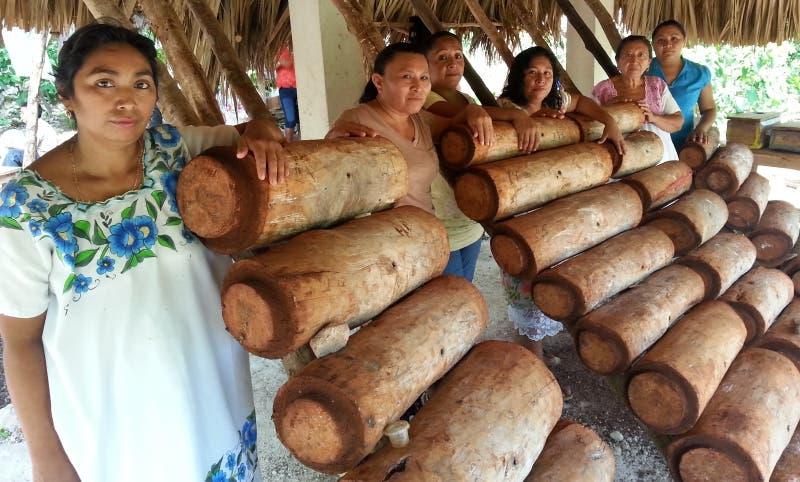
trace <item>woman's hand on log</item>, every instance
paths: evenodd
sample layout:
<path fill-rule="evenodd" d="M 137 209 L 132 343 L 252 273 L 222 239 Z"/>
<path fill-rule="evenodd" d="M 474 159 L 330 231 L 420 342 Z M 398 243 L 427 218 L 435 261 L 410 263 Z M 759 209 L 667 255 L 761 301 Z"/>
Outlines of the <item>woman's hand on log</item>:
<path fill-rule="evenodd" d="M 601 138 L 596 142 L 601 143 L 608 141 L 612 142 L 615 145 L 618 152 L 621 156 L 624 156 L 626 152 L 626 147 L 624 139 L 620 129 L 615 121 L 612 120 L 604 124 L 604 129 Z"/>
<path fill-rule="evenodd" d="M 289 173 L 288 159 L 280 141 L 284 138 L 273 122 L 260 119 L 253 119 L 247 123 L 244 131 L 237 142 L 237 158 L 244 158 L 251 152 L 255 160 L 257 173 L 260 180 L 267 179 L 269 183 L 273 185 L 281 183 L 288 177 Z"/>
<path fill-rule="evenodd" d="M 464 115 L 464 122 L 469 126 L 473 133 L 473 137 L 477 138 L 478 142 L 482 145 L 486 145 L 491 146 L 494 142 L 494 134 L 492 118 L 489 115 L 482 107 L 474 104 L 470 104 L 462 111 Z"/>
<path fill-rule="evenodd" d="M 340 119 L 336 121 L 325 137 L 325 139 L 332 139 L 344 137 L 375 137 L 378 135 L 375 130 L 359 123 Z"/>
<path fill-rule="evenodd" d="M 708 136 L 706 132 L 700 129 L 696 129 L 692 131 L 688 137 L 688 141 L 696 142 L 702 144 L 708 144 Z"/>
<path fill-rule="evenodd" d="M 563 110 L 559 110 L 545 107 L 531 115 L 531 117 L 543 117 L 559 119 L 563 119 L 565 117 L 565 113 Z"/>
<path fill-rule="evenodd" d="M 531 117 L 525 115 L 523 111 L 518 111 L 520 115 L 514 117 L 511 121 L 517 133 L 518 141 L 518 149 L 524 153 L 529 154 L 538 148 L 539 138 L 537 124 Z"/>

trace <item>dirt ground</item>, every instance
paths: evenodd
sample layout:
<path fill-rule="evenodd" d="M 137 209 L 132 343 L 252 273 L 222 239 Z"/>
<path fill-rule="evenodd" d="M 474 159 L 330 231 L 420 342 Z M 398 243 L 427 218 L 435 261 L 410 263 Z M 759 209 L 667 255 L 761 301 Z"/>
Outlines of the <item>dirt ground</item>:
<path fill-rule="evenodd" d="M 670 477 L 662 453 L 624 404 L 621 398 L 605 379 L 589 372 L 578 359 L 570 335 L 563 333 L 545 340 L 545 360 L 563 388 L 572 393 L 565 398 L 562 417 L 574 420 L 595 430 L 614 450 L 617 465 L 616 482 L 652 482 L 669 481 Z M 272 402 L 278 389 L 287 380 L 279 361 L 251 357 L 251 366 L 258 418 L 259 444 L 259 455 L 264 482 L 297 482 L 335 481 L 337 477 L 320 474 L 303 466 L 293 458 L 277 439 L 271 419 Z M 488 241 L 484 241 L 475 282 L 489 304 L 491 320 L 486 339 L 511 339 L 514 331 L 506 317 L 504 296 L 499 282 L 500 272 L 490 253 Z M 21 438 L 13 416 L 8 409 L 0 410 L 0 472 L 0 482 L 21 482 L 30 480 L 30 467 L 24 442 Z M 0 397 L 4 394 L 5 386 L 4 380 L 0 375 Z M 0 407 L 5 402 L 0 398 Z"/>

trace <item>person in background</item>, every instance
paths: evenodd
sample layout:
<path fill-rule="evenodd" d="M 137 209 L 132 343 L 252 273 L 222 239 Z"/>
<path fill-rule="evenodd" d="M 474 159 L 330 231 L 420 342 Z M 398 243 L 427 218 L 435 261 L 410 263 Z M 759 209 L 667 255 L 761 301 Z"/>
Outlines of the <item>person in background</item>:
<path fill-rule="evenodd" d="M 21 171 L 0 190 L 0 294 L 0 328 L 8 388 L 27 441 L 35 480 L 83 481 L 194 480 L 259 480 L 256 445 L 256 426 L 248 354 L 225 329 L 219 301 L 221 282 L 232 260 L 208 250 L 183 224 L 177 205 L 176 180 L 186 162 L 202 150 L 217 145 L 235 145 L 240 159 L 252 152 L 259 177 L 276 184 L 288 174 L 278 127 L 257 119 L 237 128 L 230 126 L 176 128 L 167 124 L 146 130 L 157 96 L 156 51 L 152 41 L 125 27 L 99 23 L 78 28 L 61 48 L 54 77 L 60 99 L 77 123 L 77 134 Z"/>
<path fill-rule="evenodd" d="M 602 105 L 620 102 L 637 102 L 646 117 L 643 129 L 656 133 L 663 143 L 664 151 L 661 162 L 678 159 L 678 155 L 669 133 L 679 131 L 683 122 L 683 115 L 663 79 L 650 75 L 645 75 L 652 59 L 652 49 L 649 41 L 645 36 L 633 35 L 623 38 L 616 50 L 616 61 L 621 74 L 598 83 L 592 91 L 593 98 Z"/>
<path fill-rule="evenodd" d="M 510 68 L 506 84 L 499 99 L 501 106 L 518 109 L 532 116 L 548 116 L 560 118 L 567 112 L 578 112 L 602 123 L 605 127 L 600 142 L 612 141 L 620 154 L 624 154 L 625 146 L 620 129 L 614 119 L 605 112 L 591 99 L 579 94 L 571 95 L 561 89 L 557 59 L 548 49 L 536 45 L 523 51 L 516 56 Z M 561 323 L 546 316 L 535 304 L 532 297 L 530 280 L 525 280 L 512 277 L 503 272 L 502 281 L 508 302 L 508 317 L 515 325 L 520 335 L 519 342 L 539 357 L 543 357 L 542 340 L 548 336 L 554 336 L 564 328 Z"/>
<path fill-rule="evenodd" d="M 25 135 L 25 131 L 21 129 L 10 129 L 0 134 L 0 146 L 7 149 L 3 158 L 2 166 L 7 167 L 22 167 L 26 142 Z M 58 142 L 58 135 L 55 130 L 42 116 L 43 110 L 40 104 L 37 108 L 36 152 L 35 157 L 37 159 L 56 146 Z"/>
<path fill-rule="evenodd" d="M 662 78 L 667 84 L 683 115 L 683 123 L 680 130 L 671 134 L 676 149 L 680 151 L 687 141 L 694 141 L 704 144 L 708 142 L 707 132 L 716 119 L 716 108 L 711 83 L 711 73 L 707 67 L 684 58 L 682 52 L 686 42 L 686 30 L 677 20 L 666 20 L 654 28 L 652 36 L 655 59 L 649 67 L 648 74 Z M 700 119 L 695 126 L 694 106 L 699 108 Z"/>
<path fill-rule="evenodd" d="M 299 119 L 299 113 L 297 97 L 297 88 L 293 54 L 287 45 L 280 49 L 277 62 L 276 75 L 276 84 L 279 90 L 279 96 L 282 108 L 285 118 L 284 137 L 286 142 L 293 142 Z"/>

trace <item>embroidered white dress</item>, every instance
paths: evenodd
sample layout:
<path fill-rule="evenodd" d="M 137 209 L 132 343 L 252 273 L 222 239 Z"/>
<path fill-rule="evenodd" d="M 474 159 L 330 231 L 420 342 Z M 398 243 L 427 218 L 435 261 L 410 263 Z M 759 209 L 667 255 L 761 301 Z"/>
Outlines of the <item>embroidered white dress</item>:
<path fill-rule="evenodd" d="M 232 127 L 182 129 L 186 140 L 176 128 L 165 125 L 144 132 L 144 180 L 140 188 L 100 203 L 76 203 L 32 171 L 24 170 L 0 191 L 0 314 L 28 319 L 46 311 L 43 341 L 55 428 L 69 457 L 83 481 L 257 481 L 256 430 L 248 355 L 226 331 L 221 317 L 220 284 L 231 262 L 230 258 L 209 252 L 184 226 L 178 214 L 175 195 L 176 180 L 186 160 L 207 146 L 233 143 L 238 135 Z"/>

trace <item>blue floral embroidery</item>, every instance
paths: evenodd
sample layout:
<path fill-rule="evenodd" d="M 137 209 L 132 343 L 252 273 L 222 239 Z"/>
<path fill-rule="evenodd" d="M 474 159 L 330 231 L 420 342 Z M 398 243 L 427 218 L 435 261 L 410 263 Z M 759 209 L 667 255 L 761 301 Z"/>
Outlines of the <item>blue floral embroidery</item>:
<path fill-rule="evenodd" d="M 92 281 L 92 277 L 86 277 L 82 274 L 78 274 L 73 282 L 73 285 L 76 293 L 78 294 L 87 292 Z"/>
<path fill-rule="evenodd" d="M 170 206 L 173 211 L 178 212 L 177 199 L 176 193 L 177 185 L 177 176 L 172 172 L 167 172 L 162 175 L 161 180 L 165 190 L 169 197 L 170 202 Z"/>
<path fill-rule="evenodd" d="M 111 234 L 108 238 L 109 246 L 111 253 L 120 257 L 130 258 L 135 253 L 144 248 L 143 237 L 142 233 L 138 230 L 136 225 L 132 219 L 124 219 L 119 223 L 111 226 L 110 229 Z"/>
<path fill-rule="evenodd" d="M 147 216 L 137 216 L 132 220 L 136 228 L 141 235 L 141 238 L 145 248 L 150 248 L 156 243 L 158 231 L 153 219 Z"/>
<path fill-rule="evenodd" d="M 29 230 L 34 237 L 39 236 L 42 232 L 41 225 L 42 224 L 36 221 L 31 221 L 29 224 Z"/>
<path fill-rule="evenodd" d="M 155 141 L 159 144 L 166 147 L 176 147 L 180 139 L 180 136 L 177 130 L 173 126 L 167 125 L 160 125 L 151 130 Z"/>
<path fill-rule="evenodd" d="M 228 481 L 252 481 L 257 471 L 257 434 L 255 412 L 252 412 L 245 421 L 239 433 L 239 440 L 236 446 L 220 458 L 209 470 L 205 482 Z"/>
<path fill-rule="evenodd" d="M 40 213 L 45 212 L 49 204 L 39 199 L 34 199 L 28 203 L 28 207 L 32 213 Z"/>
<path fill-rule="evenodd" d="M 20 206 L 24 205 L 29 196 L 29 195 L 25 188 L 14 181 L 9 181 L 0 192 L 0 217 L 15 218 L 21 215 L 21 210 Z"/>
<path fill-rule="evenodd" d="M 97 267 L 96 271 L 98 275 L 102 275 L 106 273 L 110 272 L 114 270 L 115 261 L 112 257 L 104 256 L 97 262 Z"/>
<path fill-rule="evenodd" d="M 70 255 L 76 252 L 78 248 L 76 239 L 73 235 L 73 230 L 72 215 L 68 212 L 64 212 L 48 219 L 44 224 L 44 231 L 52 237 L 57 248 L 66 255 Z"/>

